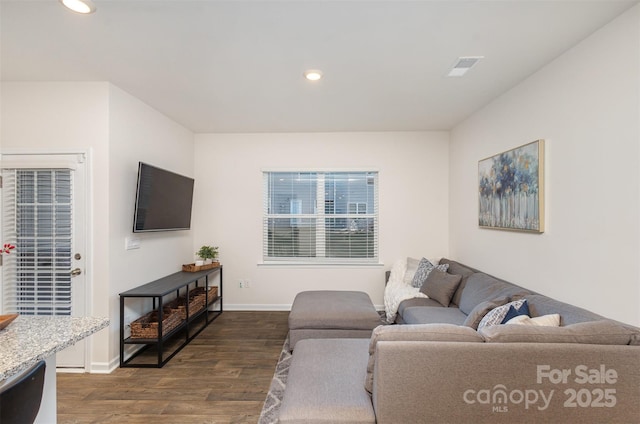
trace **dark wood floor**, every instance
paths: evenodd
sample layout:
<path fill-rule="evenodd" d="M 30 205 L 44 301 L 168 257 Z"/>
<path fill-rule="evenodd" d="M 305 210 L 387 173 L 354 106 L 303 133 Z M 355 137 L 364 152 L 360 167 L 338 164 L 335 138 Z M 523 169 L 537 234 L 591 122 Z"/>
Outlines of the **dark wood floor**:
<path fill-rule="evenodd" d="M 287 323 L 288 312 L 225 312 L 161 369 L 119 368 L 109 375 L 89 374 L 57 374 L 58 423 L 152 423 L 156 424 L 225 423 L 256 423 L 260 414 L 282 346 L 288 330 Z"/>

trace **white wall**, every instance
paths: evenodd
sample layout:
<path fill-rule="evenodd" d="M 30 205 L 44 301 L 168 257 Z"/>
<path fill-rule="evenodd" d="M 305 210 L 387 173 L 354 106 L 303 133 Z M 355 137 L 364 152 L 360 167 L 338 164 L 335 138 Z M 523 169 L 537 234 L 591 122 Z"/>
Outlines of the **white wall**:
<path fill-rule="evenodd" d="M 193 134 L 135 98 L 109 83 L 2 83 L 2 131 L 2 149 L 90 149 L 92 160 L 90 167 L 91 177 L 91 261 L 86 270 L 92 286 L 90 314 L 110 317 L 111 325 L 108 331 L 101 331 L 91 337 L 90 363 L 92 371 L 107 371 L 117 365 L 119 349 L 119 293 L 128 289 L 180 270 L 181 265 L 193 259 L 193 231 L 183 231 L 140 235 L 141 249 L 125 251 L 125 237 L 132 235 L 132 226 L 138 161 L 144 161 L 186 175 L 193 176 Z"/>
<path fill-rule="evenodd" d="M 109 192 L 108 169 L 109 165 L 108 142 L 108 84 L 101 82 L 73 83 L 59 82 L 24 83 L 16 82 L 6 82 L 1 85 L 1 100 L 2 104 L 1 129 L 2 149 L 17 149 L 29 151 L 39 151 L 69 149 L 89 150 L 91 160 L 89 164 L 90 180 L 90 191 L 95 194 L 90 200 L 90 212 L 94 224 L 89 229 L 91 240 L 89 258 L 95 258 L 86 265 L 87 284 L 94 289 L 90 295 L 95 300 L 88 309 L 90 314 L 107 316 L 108 310 L 106 303 L 98 300 L 107 298 L 109 282 L 109 254 L 108 245 L 109 235 L 108 226 L 99 224 L 109 221 L 109 197 L 101 194 Z M 106 359 L 102 353 L 109 350 L 106 332 L 102 331 L 91 338 L 92 352 L 97 356 L 91 362 L 102 362 Z"/>
<path fill-rule="evenodd" d="M 224 296 L 226 308 L 245 309 L 283 309 L 289 307 L 297 293 L 304 290 L 323 289 L 360 290 L 369 293 L 374 303 L 381 305 L 384 285 L 384 271 L 390 268 L 394 260 L 404 256 L 435 257 L 448 255 L 448 134 L 444 132 L 390 132 L 384 133 L 233 134 L 204 134 L 195 136 L 196 204 L 193 217 L 196 230 L 194 237 L 194 245 L 210 244 L 219 246 L 225 281 Z M 385 266 L 274 266 L 258 265 L 262 260 L 262 170 L 276 168 L 322 169 L 369 168 L 379 170 L 380 232 L 380 258 Z M 240 290 L 237 282 L 248 278 L 252 287 Z"/>
<path fill-rule="evenodd" d="M 119 293 L 181 270 L 181 265 L 193 261 L 193 230 L 135 234 L 141 240 L 140 249 L 125 250 L 125 238 L 134 235 L 132 231 L 138 163 L 142 161 L 180 174 L 193 177 L 194 162 L 193 153 L 195 136 L 191 132 L 117 87 L 109 85 L 109 222 L 109 260 L 110 280 L 108 297 L 109 301 L 109 313 L 111 317 L 109 358 L 112 362 L 119 356 Z M 150 303 L 145 311 L 140 309 L 145 305 L 137 305 L 133 302 L 131 314 L 127 313 L 125 323 L 147 311 Z"/>
<path fill-rule="evenodd" d="M 450 161 L 450 234 L 451 256 L 465 263 L 548 295 L 632 324 L 640 325 L 639 218 L 640 180 L 639 129 L 640 107 L 640 7 L 636 6 L 455 128 L 451 134 Z M 546 232 L 540 235 L 479 229 L 477 223 L 477 160 L 541 138 L 546 140 Z"/>

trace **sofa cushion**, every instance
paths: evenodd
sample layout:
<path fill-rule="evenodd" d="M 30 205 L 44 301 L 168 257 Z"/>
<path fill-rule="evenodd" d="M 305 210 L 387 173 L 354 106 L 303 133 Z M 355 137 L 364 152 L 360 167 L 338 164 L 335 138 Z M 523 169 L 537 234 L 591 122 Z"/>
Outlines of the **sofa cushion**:
<path fill-rule="evenodd" d="M 504 305 L 510 301 L 509 297 L 504 296 L 482 302 L 475 307 L 468 315 L 462 325 L 477 329 L 480 322 L 488 312 L 499 306 Z"/>
<path fill-rule="evenodd" d="M 507 282 L 495 278 L 483 273 L 478 272 L 469 276 L 461 297 L 459 305 L 460 309 L 467 315 L 479 304 L 484 301 L 493 299 L 502 296 L 510 296 L 508 297 L 523 296 L 526 294 L 530 294 L 530 292 L 522 288 Z"/>
<path fill-rule="evenodd" d="M 375 329 L 372 334 L 369 345 L 369 358 L 365 383 L 365 389 L 371 394 L 373 390 L 373 372 L 375 364 L 377 343 L 381 341 L 427 341 L 450 342 L 484 342 L 483 338 L 475 331 L 471 328 L 448 324 L 424 324 L 420 325 L 406 325 L 380 326 Z"/>
<path fill-rule="evenodd" d="M 456 291 L 453 297 L 451 302 L 456 305 L 459 305 L 462 292 L 465 286 L 469 276 L 470 276 L 478 271 L 474 269 L 455 261 L 444 258 L 439 260 L 439 264 L 445 264 L 449 265 L 447 272 L 453 274 L 462 276 L 461 282 Z"/>
<path fill-rule="evenodd" d="M 458 275 L 449 274 L 436 268 L 431 271 L 421 288 L 419 290 L 430 298 L 435 300 L 444 306 L 448 308 L 452 297 L 460 283 L 462 277 Z"/>
<path fill-rule="evenodd" d="M 405 308 L 402 318 L 405 324 L 439 324 L 437 323 L 462 325 L 467 317 L 457 307 L 445 308 L 440 305 L 433 307 L 411 307 Z"/>
<path fill-rule="evenodd" d="M 417 306 L 439 307 L 443 307 L 440 303 L 433 299 L 421 297 L 419 298 L 413 298 L 402 301 L 398 307 L 398 315 L 403 316 L 406 308 Z"/>
<path fill-rule="evenodd" d="M 601 320 L 605 319 L 605 317 L 584 309 L 542 295 L 534 294 L 525 296 L 528 302 L 531 316 L 538 316 L 552 314 L 556 313 L 560 314 L 562 326 L 583 322 Z"/>
<path fill-rule="evenodd" d="M 497 343 L 568 343 L 614 345 L 625 345 L 630 344 L 634 331 L 612 320 L 605 319 L 596 321 L 577 323 L 562 327 L 552 327 L 517 325 L 497 325 L 478 330 L 486 342 Z"/>
<path fill-rule="evenodd" d="M 478 325 L 478 331 L 486 327 L 498 325 L 502 324 L 505 317 L 510 308 L 513 307 L 518 309 L 525 304 L 526 300 L 524 299 L 520 299 L 508 303 L 504 305 L 495 308 L 487 313 L 482 319 Z"/>

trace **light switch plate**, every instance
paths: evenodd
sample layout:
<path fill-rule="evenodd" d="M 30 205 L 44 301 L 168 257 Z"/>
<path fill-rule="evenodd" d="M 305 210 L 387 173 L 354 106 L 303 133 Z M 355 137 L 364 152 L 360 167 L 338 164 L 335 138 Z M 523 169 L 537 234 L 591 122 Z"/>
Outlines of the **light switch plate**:
<path fill-rule="evenodd" d="M 131 236 L 125 238 L 125 249 L 128 250 L 138 249 L 140 248 L 141 240 L 139 237 Z"/>

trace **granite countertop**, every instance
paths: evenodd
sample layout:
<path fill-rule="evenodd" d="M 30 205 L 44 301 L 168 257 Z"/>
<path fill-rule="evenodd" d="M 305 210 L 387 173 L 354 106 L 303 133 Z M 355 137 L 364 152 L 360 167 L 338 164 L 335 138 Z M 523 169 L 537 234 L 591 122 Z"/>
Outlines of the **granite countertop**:
<path fill-rule="evenodd" d="M 80 340 L 108 326 L 109 322 L 108 318 L 96 317 L 42 316 L 20 316 L 0 332 L 0 381 L 17 374 L 31 367 L 41 360 L 74 344 Z"/>

